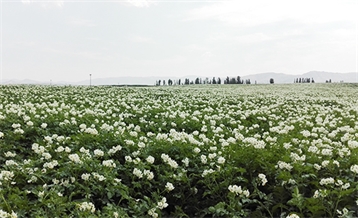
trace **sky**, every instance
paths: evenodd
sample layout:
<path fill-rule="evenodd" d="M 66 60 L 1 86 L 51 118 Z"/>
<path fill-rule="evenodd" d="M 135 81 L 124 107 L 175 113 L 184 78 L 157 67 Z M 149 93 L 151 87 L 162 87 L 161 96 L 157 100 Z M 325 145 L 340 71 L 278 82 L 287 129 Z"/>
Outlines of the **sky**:
<path fill-rule="evenodd" d="M 257 0 L 245 1 L 165 0 L 161 1 L 139 0 L 96 1 L 92 0 L 1 0 L 1 80 L 10 79 L 28 79 L 40 81 L 74 81 L 88 80 L 91 73 L 91 78 L 120 77 L 174 76 L 179 77 L 190 75 L 209 77 L 243 76 L 268 72 L 292 74 L 301 74 L 311 71 L 321 71 L 345 73 L 357 71 L 357 44 L 358 0 Z"/>

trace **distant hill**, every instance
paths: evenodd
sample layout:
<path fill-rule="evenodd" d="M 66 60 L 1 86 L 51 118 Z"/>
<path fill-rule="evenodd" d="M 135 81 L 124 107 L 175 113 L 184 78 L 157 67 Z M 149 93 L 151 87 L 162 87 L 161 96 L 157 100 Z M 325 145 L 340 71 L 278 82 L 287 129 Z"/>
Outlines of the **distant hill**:
<path fill-rule="evenodd" d="M 268 84 L 271 77 L 274 79 L 275 83 L 280 84 L 294 83 L 294 79 L 299 78 L 313 78 L 316 83 L 325 83 L 326 81 L 331 79 L 332 82 L 341 82 L 339 81 L 348 82 L 356 82 L 357 73 L 337 73 L 318 71 L 311 71 L 301 75 L 294 75 L 279 73 L 270 72 L 266 73 L 255 74 L 246 76 L 242 76 L 241 79 L 250 79 L 251 83 L 255 83 L 255 81 L 259 84 Z M 178 77 L 173 76 L 171 77 L 121 77 L 103 78 L 93 79 L 92 82 L 93 85 L 130 85 L 155 85 L 156 81 L 161 80 L 161 81 L 165 80 L 166 82 L 170 79 L 173 80 L 177 80 L 181 79 L 182 84 L 187 77 L 192 81 L 199 77 L 200 78 L 205 79 L 206 77 L 191 75 L 190 76 Z M 88 85 L 90 80 L 85 80 L 72 84 L 77 85 Z M 226 77 L 220 77 L 223 83 Z M 213 79 L 210 76 L 209 79 Z"/>
<path fill-rule="evenodd" d="M 352 73 L 335 73 L 319 71 L 310 71 L 310 72 L 303 74 L 302 77 L 304 78 L 308 77 L 309 78 L 314 78 L 315 81 L 324 83 L 327 80 L 331 79 L 332 82 L 349 82 L 347 83 L 357 82 L 358 77 L 358 73 L 350 72 Z"/>
<path fill-rule="evenodd" d="M 189 78 L 191 82 L 192 81 L 199 76 L 195 76 L 191 75 L 191 76 L 180 77 L 172 76 L 158 77 L 160 76 L 144 77 L 116 77 L 104 78 L 92 79 L 91 83 L 94 85 L 155 85 L 157 81 L 161 80 L 161 84 L 163 84 L 163 80 L 168 81 L 169 79 L 173 80 L 177 80 L 181 79 L 182 84 L 184 82 L 185 78 Z M 72 83 L 75 85 L 89 85 L 89 80 L 84 80 L 76 83 Z"/>
<path fill-rule="evenodd" d="M 255 82 L 259 84 L 268 84 L 270 79 L 273 78 L 276 84 L 287 84 L 294 83 L 295 78 L 313 78 L 316 83 L 324 83 L 328 80 L 331 80 L 332 83 L 341 81 L 349 83 L 353 83 L 358 82 L 358 73 L 339 73 L 319 71 L 312 71 L 299 75 L 294 75 L 279 73 L 270 72 L 250 75 L 246 76 L 242 76 L 241 79 L 245 80 L 249 79 L 253 85 Z M 206 77 L 192 75 L 188 76 L 180 77 L 172 76 L 160 77 L 156 76 L 150 77 L 121 77 L 99 78 L 92 79 L 91 84 L 94 85 L 155 85 L 157 81 L 161 80 L 161 81 L 165 80 L 167 84 L 168 79 L 177 80 L 181 79 L 182 84 L 184 82 L 185 78 L 189 78 L 190 81 L 194 81 L 196 78 L 200 78 L 205 79 Z M 49 82 L 42 82 L 31 80 L 26 79 L 24 80 L 4 80 L 2 84 L 36 84 L 49 85 Z M 60 81 L 56 82 L 52 82 L 52 84 L 61 85 L 89 85 L 91 81 L 87 80 L 82 80 L 84 81 L 72 82 Z M 226 77 L 226 76 L 221 77 L 222 84 Z M 210 76 L 209 79 L 213 79 Z"/>
<path fill-rule="evenodd" d="M 332 84 L 334 82 L 341 82 L 341 81 L 350 83 L 354 82 L 358 82 L 357 79 L 358 74 L 354 73 L 336 73 L 320 71 L 311 71 L 300 75 L 293 75 L 278 73 L 264 73 L 251 75 L 242 77 L 244 79 L 250 79 L 251 83 L 255 83 L 255 81 L 260 84 L 265 83 L 269 83 L 270 78 L 273 78 L 275 83 L 294 83 L 295 78 L 313 78 L 316 83 L 325 83 L 327 79 L 328 80 L 331 80 Z"/>
<path fill-rule="evenodd" d="M 43 83 L 38 81 L 26 79 L 22 80 L 14 79 L 12 80 L 4 80 L 3 83 L 6 84 L 45 84 Z"/>
<path fill-rule="evenodd" d="M 262 74 L 257 74 L 245 76 L 244 76 L 241 78 L 245 80 L 250 79 L 251 84 L 254 84 L 255 82 L 259 84 L 265 84 L 269 83 L 270 78 L 273 78 L 275 83 L 293 83 L 295 77 L 296 79 L 297 75 L 292 75 L 280 73 L 260 73 Z"/>

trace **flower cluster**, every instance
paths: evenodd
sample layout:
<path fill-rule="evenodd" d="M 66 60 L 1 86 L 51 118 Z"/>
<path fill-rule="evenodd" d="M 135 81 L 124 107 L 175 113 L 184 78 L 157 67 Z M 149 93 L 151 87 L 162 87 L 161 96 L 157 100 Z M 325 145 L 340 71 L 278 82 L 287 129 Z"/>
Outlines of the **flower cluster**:
<path fill-rule="evenodd" d="M 170 156 L 166 154 L 162 154 L 161 157 L 164 162 L 168 164 L 173 168 L 177 168 L 178 166 L 177 162 L 169 157 Z"/>
<path fill-rule="evenodd" d="M 13 211 L 10 213 L 8 213 L 0 209 L 0 217 L 3 218 L 17 218 L 18 217 L 17 214 Z"/>
<path fill-rule="evenodd" d="M 249 197 L 250 193 L 248 190 L 242 190 L 241 186 L 233 185 L 229 185 L 228 189 L 229 189 L 230 192 L 235 194 L 238 195 L 242 196 Z"/>
<path fill-rule="evenodd" d="M 166 190 L 169 192 L 173 190 L 174 190 L 175 187 L 174 187 L 172 183 L 168 182 L 167 182 L 165 186 Z"/>
<path fill-rule="evenodd" d="M 264 185 L 269 181 L 266 179 L 266 175 L 261 173 L 258 175 L 258 177 L 260 181 L 262 186 L 266 186 Z"/>
<path fill-rule="evenodd" d="M 81 212 L 82 211 L 91 211 L 89 212 L 94 213 L 96 209 L 95 208 L 94 204 L 90 202 L 84 202 L 80 204 L 78 204 L 78 207 Z"/>

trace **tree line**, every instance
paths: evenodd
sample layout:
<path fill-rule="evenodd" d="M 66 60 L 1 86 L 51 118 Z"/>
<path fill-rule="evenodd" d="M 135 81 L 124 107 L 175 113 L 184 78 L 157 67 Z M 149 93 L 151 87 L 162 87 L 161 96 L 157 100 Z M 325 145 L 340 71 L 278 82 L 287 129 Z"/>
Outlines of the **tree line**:
<path fill-rule="evenodd" d="M 227 77 L 223 80 L 219 77 L 214 77 L 211 79 L 207 77 L 205 79 L 197 77 L 195 80 L 191 80 L 188 78 L 186 78 L 182 81 L 181 79 L 175 80 L 168 79 L 167 81 L 165 80 L 157 80 L 155 84 L 156 86 L 167 85 L 171 86 L 172 85 L 182 85 L 201 84 L 251 84 L 250 78 L 245 80 L 240 78 L 242 77 L 238 76 L 236 77 Z"/>
<path fill-rule="evenodd" d="M 294 83 L 315 83 L 314 79 L 312 78 L 295 78 L 294 81 Z"/>
<path fill-rule="evenodd" d="M 168 79 L 167 81 L 165 80 L 157 80 L 155 84 L 157 86 L 166 85 L 170 86 L 175 85 L 182 85 L 203 84 L 251 84 L 251 80 L 249 79 L 243 79 L 242 80 L 240 76 L 235 77 L 231 77 L 227 76 L 223 81 L 220 77 L 215 77 L 211 78 L 211 79 L 207 77 L 203 79 L 198 77 L 193 80 L 188 79 L 190 78 L 186 78 L 183 80 L 180 79 L 176 80 Z M 314 79 L 312 78 L 295 78 L 293 83 L 315 83 Z M 269 82 L 270 84 L 274 84 L 274 79 L 270 78 Z M 326 83 L 331 83 L 331 80 L 327 80 Z M 256 80 L 255 83 L 256 85 Z"/>

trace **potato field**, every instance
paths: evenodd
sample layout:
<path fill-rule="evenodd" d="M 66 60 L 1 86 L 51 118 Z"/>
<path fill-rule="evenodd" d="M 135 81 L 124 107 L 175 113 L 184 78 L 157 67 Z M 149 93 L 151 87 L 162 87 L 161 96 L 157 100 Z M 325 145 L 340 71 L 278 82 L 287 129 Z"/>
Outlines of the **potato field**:
<path fill-rule="evenodd" d="M 272 85 L 201 85 L 146 87 L 5 85 L 0 87 L 0 217 L 257 217 L 358 217 L 358 84 L 277 84 Z"/>

